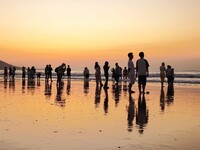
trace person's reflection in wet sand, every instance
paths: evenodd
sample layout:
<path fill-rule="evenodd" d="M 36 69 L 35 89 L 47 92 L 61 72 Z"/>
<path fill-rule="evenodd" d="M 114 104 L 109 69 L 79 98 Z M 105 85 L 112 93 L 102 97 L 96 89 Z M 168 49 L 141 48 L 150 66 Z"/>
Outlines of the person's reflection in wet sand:
<path fill-rule="evenodd" d="M 11 81 L 9 81 L 9 89 L 11 89 L 13 93 L 14 91 L 15 93 L 15 80 L 14 79 Z"/>
<path fill-rule="evenodd" d="M 167 91 L 167 100 L 166 101 L 168 105 L 172 105 L 174 101 L 174 85 L 172 84 L 168 84 Z"/>
<path fill-rule="evenodd" d="M 34 95 L 35 87 L 35 79 L 28 79 L 27 84 L 28 93 L 29 92 L 31 92 L 32 95 Z"/>
<path fill-rule="evenodd" d="M 100 86 L 96 86 L 95 95 L 95 108 L 98 108 L 100 103 L 101 94 L 102 86 L 98 87 Z"/>
<path fill-rule="evenodd" d="M 147 107 L 146 109 L 146 103 L 145 94 L 142 94 L 142 100 L 141 98 L 141 94 L 139 94 L 138 101 L 138 108 L 136 112 L 136 123 L 139 127 L 139 133 L 142 134 L 143 134 L 144 130 L 144 127 L 147 125 L 148 121 L 148 115 L 149 117 L 148 113 L 149 114 Z"/>
<path fill-rule="evenodd" d="M 127 94 L 128 89 L 127 82 L 128 81 L 124 80 L 123 85 L 124 96 L 128 95 Z"/>
<path fill-rule="evenodd" d="M 44 95 L 45 95 L 47 99 L 51 99 L 50 98 L 52 94 L 52 82 L 45 81 L 45 90 Z"/>
<path fill-rule="evenodd" d="M 65 102 L 66 100 L 63 96 L 64 82 L 61 81 L 59 85 L 57 87 L 57 92 L 56 96 L 55 103 L 62 107 L 65 107 Z"/>
<path fill-rule="evenodd" d="M 84 92 L 86 96 L 89 92 L 89 79 L 84 79 Z"/>
<path fill-rule="evenodd" d="M 26 93 L 25 92 L 26 80 L 24 79 L 22 79 L 22 93 Z"/>
<path fill-rule="evenodd" d="M 67 86 L 66 91 L 67 95 L 70 95 L 71 83 L 71 78 L 70 80 L 71 76 L 68 80 L 67 78 Z"/>
<path fill-rule="evenodd" d="M 162 112 L 164 112 L 165 108 L 165 96 L 163 86 L 161 86 L 160 99 L 160 107 Z"/>
<path fill-rule="evenodd" d="M 38 87 L 41 86 L 40 81 L 40 79 L 37 79 L 37 85 Z"/>
<path fill-rule="evenodd" d="M 128 113 L 128 118 L 127 116 L 128 124 L 128 129 L 126 129 L 130 132 L 132 132 L 133 128 L 133 122 L 135 114 L 135 104 L 134 100 L 131 95 L 130 93 L 129 95 L 129 105 L 127 109 Z"/>
<path fill-rule="evenodd" d="M 104 104 L 104 108 L 105 116 L 108 112 L 108 89 L 106 88 L 104 88 L 105 94 Z"/>

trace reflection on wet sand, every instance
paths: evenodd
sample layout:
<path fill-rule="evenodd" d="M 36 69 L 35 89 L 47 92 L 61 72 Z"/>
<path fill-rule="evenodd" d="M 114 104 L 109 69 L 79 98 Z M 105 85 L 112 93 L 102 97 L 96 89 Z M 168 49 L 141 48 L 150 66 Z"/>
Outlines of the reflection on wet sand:
<path fill-rule="evenodd" d="M 70 95 L 71 83 L 71 79 L 67 79 L 67 86 L 66 91 L 67 95 Z"/>
<path fill-rule="evenodd" d="M 143 134 L 144 130 L 144 128 L 147 124 L 148 123 L 149 111 L 146 106 L 146 103 L 145 94 L 139 94 L 138 101 L 138 107 L 136 111 L 136 123 L 138 126 L 139 130 L 138 130 L 140 134 Z"/>
<path fill-rule="evenodd" d="M 133 128 L 133 122 L 135 114 L 135 102 L 130 93 L 129 96 L 129 104 L 127 112 L 128 110 L 128 118 L 127 116 L 128 124 L 128 129 L 126 129 L 130 132 L 132 132 Z"/>
<path fill-rule="evenodd" d="M 166 101 L 168 105 L 172 105 L 174 101 L 174 85 L 172 84 L 168 84 L 167 91 L 167 100 Z"/>
<path fill-rule="evenodd" d="M 115 100 L 115 106 L 117 107 L 120 100 L 120 98 L 122 90 L 122 86 L 121 81 L 119 84 L 115 84 L 114 81 L 112 85 L 112 90 L 113 96 Z"/>
<path fill-rule="evenodd" d="M 108 89 L 104 88 L 106 89 L 104 89 L 105 93 L 104 106 L 104 111 L 106 115 L 108 112 Z"/>
<path fill-rule="evenodd" d="M 34 95 L 35 89 L 35 79 L 28 79 L 27 82 L 27 89 L 28 91 L 27 92 L 32 94 L 33 95 Z"/>
<path fill-rule="evenodd" d="M 98 87 L 100 86 L 96 86 L 95 95 L 95 108 L 99 107 L 101 96 L 101 94 L 102 86 Z"/>
<path fill-rule="evenodd" d="M 84 92 L 86 96 L 89 92 L 89 79 L 84 79 Z"/>
<path fill-rule="evenodd" d="M 160 107 L 162 112 L 164 112 L 165 108 L 165 95 L 164 91 L 163 86 L 161 86 L 160 97 Z"/>
<path fill-rule="evenodd" d="M 57 92 L 55 102 L 55 104 L 57 104 L 62 107 L 65 107 L 66 98 L 63 96 L 64 82 L 62 82 L 58 85 L 60 86 L 57 86 Z"/>
<path fill-rule="evenodd" d="M 44 94 L 46 97 L 46 99 L 50 99 L 50 98 L 52 94 L 52 82 L 45 81 L 45 87 Z"/>

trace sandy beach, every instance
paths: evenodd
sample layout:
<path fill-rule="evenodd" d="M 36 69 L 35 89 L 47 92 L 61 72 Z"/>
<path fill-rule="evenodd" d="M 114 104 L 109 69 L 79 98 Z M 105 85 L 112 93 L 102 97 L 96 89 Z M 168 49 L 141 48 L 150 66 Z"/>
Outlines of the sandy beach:
<path fill-rule="evenodd" d="M 81 150 L 114 150 L 118 149 L 127 150 L 153 150 L 157 149 L 164 150 L 200 150 L 200 145 L 199 141 L 200 137 L 200 100 L 199 85 L 189 84 L 175 84 L 171 92 L 166 83 L 162 91 L 159 83 L 147 83 L 147 90 L 151 93 L 139 96 L 137 86 L 137 82 L 132 88 L 137 92 L 129 96 L 127 89 L 128 83 L 124 82 L 120 83 L 119 87 L 115 87 L 111 80 L 109 83 L 109 88 L 107 92 L 103 89 L 96 89 L 95 81 L 91 81 L 84 86 L 84 81 L 80 80 L 65 80 L 62 88 L 57 90 L 55 80 L 52 85 L 44 83 L 44 81 L 28 83 L 21 80 L 17 80 L 13 83 L 0 81 L 0 150 Z"/>

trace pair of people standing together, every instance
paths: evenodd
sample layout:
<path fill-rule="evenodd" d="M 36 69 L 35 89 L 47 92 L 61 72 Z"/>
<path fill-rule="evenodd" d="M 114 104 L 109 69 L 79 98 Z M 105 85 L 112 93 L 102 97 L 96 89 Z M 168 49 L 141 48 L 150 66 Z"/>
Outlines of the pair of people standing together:
<path fill-rule="evenodd" d="M 145 94 L 146 80 L 149 75 L 149 69 L 148 71 L 149 64 L 147 60 L 145 59 L 144 58 L 144 52 L 141 52 L 139 53 L 140 59 L 139 58 L 136 62 L 136 67 L 135 69 L 134 64 L 132 60 L 133 60 L 134 56 L 132 52 L 128 53 L 128 59 L 129 57 L 128 64 L 128 71 L 129 81 L 130 79 L 129 84 L 129 93 L 136 93 L 130 89 L 132 89 L 132 85 L 134 84 L 137 77 L 138 77 L 138 87 L 140 95 L 141 93 Z M 135 70 L 136 68 L 136 72 L 135 74 Z"/>

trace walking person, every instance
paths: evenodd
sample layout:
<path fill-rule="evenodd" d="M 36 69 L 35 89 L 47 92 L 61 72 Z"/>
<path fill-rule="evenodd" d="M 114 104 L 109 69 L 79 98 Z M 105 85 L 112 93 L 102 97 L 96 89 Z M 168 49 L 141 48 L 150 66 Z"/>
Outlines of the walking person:
<path fill-rule="evenodd" d="M 139 53 L 140 59 L 137 60 L 136 65 L 136 76 L 138 76 L 138 83 L 139 93 L 141 93 L 145 94 L 145 90 L 147 78 L 149 75 L 149 71 L 148 67 L 149 69 L 149 64 L 147 60 L 145 59 L 144 58 L 144 52 L 141 52 Z M 142 87 L 142 92 L 141 90 Z"/>
<path fill-rule="evenodd" d="M 4 81 L 7 81 L 8 74 L 8 70 L 7 67 L 4 67 Z"/>
<path fill-rule="evenodd" d="M 135 91 L 130 90 L 132 89 L 132 85 L 134 84 L 136 79 L 135 74 L 135 69 L 134 64 L 132 60 L 133 60 L 133 56 L 134 57 L 132 52 L 128 53 L 128 59 L 129 57 L 128 64 L 128 71 L 129 85 L 129 93 L 135 93 Z"/>

